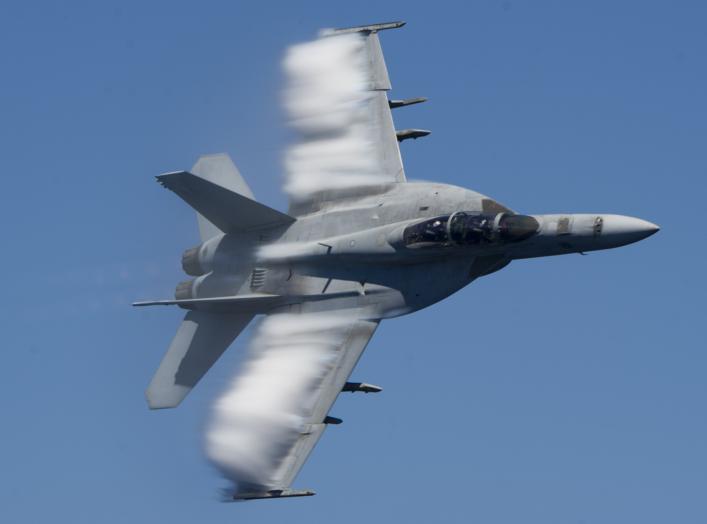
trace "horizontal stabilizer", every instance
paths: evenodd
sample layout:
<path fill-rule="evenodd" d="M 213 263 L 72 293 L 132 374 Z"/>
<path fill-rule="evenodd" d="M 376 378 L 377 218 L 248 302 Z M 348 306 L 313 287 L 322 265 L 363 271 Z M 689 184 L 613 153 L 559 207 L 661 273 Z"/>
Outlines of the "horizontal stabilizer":
<path fill-rule="evenodd" d="M 284 213 L 280 212 L 217 184 L 186 171 L 181 171 L 160 175 L 156 178 L 160 184 L 174 192 L 201 215 L 225 233 L 231 233 L 286 225 L 292 223 L 295 219 Z"/>
<path fill-rule="evenodd" d="M 249 313 L 241 314 L 222 314 L 199 311 L 188 311 L 160 365 L 146 391 L 146 398 L 151 409 L 170 408 L 177 407 L 186 396 L 252 319 L 254 315 Z"/>

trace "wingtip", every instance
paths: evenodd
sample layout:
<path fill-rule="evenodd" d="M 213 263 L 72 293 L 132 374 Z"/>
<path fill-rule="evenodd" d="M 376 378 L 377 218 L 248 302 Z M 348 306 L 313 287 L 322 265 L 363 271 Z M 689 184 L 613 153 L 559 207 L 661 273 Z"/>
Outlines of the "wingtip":
<path fill-rule="evenodd" d="M 329 36 L 350 33 L 374 33 L 385 30 L 392 29 L 396 29 L 406 25 L 406 21 L 394 21 L 390 22 L 387 22 L 341 28 L 327 29 L 320 31 L 320 36 Z"/>
<path fill-rule="evenodd" d="M 302 497 L 307 497 L 316 495 L 315 491 L 307 489 L 303 490 L 287 489 L 272 489 L 272 490 L 257 492 L 236 492 L 233 496 L 233 500 L 238 501 L 242 501 L 263 499 Z"/>

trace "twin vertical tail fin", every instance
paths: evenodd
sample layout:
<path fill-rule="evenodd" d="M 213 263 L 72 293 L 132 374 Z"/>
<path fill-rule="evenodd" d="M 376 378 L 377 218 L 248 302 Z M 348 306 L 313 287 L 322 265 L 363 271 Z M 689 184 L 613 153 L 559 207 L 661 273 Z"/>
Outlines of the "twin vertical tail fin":
<path fill-rule="evenodd" d="M 164 174 L 156 177 L 161 184 L 174 192 L 196 211 L 202 243 L 222 233 L 236 233 L 288 225 L 296 219 L 255 201 L 251 190 L 227 154 L 202 156 L 192 168 L 192 172 L 182 171 Z M 237 312 L 188 311 L 146 392 L 147 402 L 152 409 L 177 407 L 186 396 L 259 311 L 246 308 Z"/>
<path fill-rule="evenodd" d="M 287 225 L 294 222 L 295 218 L 257 202 L 252 192 L 227 154 L 203 155 L 192 168 L 192 172 L 180 171 L 163 174 L 157 177 L 158 182 L 174 192 L 196 211 L 201 239 L 205 241 L 222 233 L 232 233 Z"/>
<path fill-rule="evenodd" d="M 218 185 L 244 197 L 255 200 L 254 196 L 251 189 L 240 173 L 240 172 L 231 159 L 227 154 L 221 153 L 222 154 L 205 155 L 201 156 L 192 168 L 192 173 L 205 180 Z M 201 214 L 197 212 L 197 217 L 200 235 L 202 242 L 219 234 L 221 232 L 212 223 Z"/>

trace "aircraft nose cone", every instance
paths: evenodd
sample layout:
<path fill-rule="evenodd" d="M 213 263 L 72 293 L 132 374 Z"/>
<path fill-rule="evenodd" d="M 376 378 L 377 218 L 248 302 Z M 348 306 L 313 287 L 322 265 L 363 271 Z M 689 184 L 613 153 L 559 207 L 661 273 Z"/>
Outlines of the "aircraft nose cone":
<path fill-rule="evenodd" d="M 623 245 L 639 241 L 659 231 L 659 226 L 648 221 L 638 218 L 619 215 L 604 215 L 601 233 L 601 237 L 616 245 Z"/>

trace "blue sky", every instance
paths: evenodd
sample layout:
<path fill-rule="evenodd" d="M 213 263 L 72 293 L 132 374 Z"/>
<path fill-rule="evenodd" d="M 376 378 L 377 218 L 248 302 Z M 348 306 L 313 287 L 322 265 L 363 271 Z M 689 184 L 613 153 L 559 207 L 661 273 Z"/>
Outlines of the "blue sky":
<path fill-rule="evenodd" d="M 0 521 L 13 523 L 234 522 L 349 522 L 618 523 L 707 522 L 707 458 L 704 199 L 707 175 L 707 38 L 704 2 L 512 1 L 407 2 L 4 2 L 0 8 L 0 141 L 4 163 L 2 180 L 4 373 L 0 385 L 1 432 L 0 461 Z M 279 101 L 281 55 L 288 44 L 311 38 L 319 28 L 404 19 L 407 27 L 381 36 L 396 97 L 428 96 L 428 104 L 395 111 L 397 126 L 429 128 L 432 136 L 402 146 L 408 177 L 473 187 L 522 212 L 606 212 L 638 216 L 662 225 L 658 236 L 616 251 L 514 263 L 427 310 L 382 324 L 353 377 L 385 387 L 381 395 L 343 395 L 331 413 L 346 422 L 329 429 L 296 483 L 319 492 L 314 498 L 232 504 L 217 501 L 222 481 L 201 456 L 201 433 L 210 403 L 236 369 L 247 337 L 240 339 L 178 411 L 148 412 L 142 393 L 181 319 L 178 309 L 135 310 L 128 305 L 133 299 L 169 297 L 181 277 L 180 252 L 198 242 L 193 212 L 153 181 L 153 174 L 190 167 L 201 153 L 229 152 L 261 201 L 282 209 L 281 153 L 289 139 Z"/>

